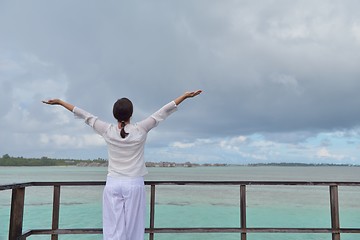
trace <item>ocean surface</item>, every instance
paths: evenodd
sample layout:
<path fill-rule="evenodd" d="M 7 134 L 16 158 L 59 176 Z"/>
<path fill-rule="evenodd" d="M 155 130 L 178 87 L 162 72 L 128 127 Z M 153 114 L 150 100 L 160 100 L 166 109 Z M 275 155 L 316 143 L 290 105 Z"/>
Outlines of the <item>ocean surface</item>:
<path fill-rule="evenodd" d="M 239 227 L 239 186 L 158 186 L 156 193 L 155 227 Z M 275 187 L 255 186 L 247 186 L 247 227 L 330 227 L 329 188 L 320 186 L 279 186 Z M 150 168 L 145 180 L 193 180 L 246 181 L 250 180 L 273 181 L 360 181 L 360 167 L 285 167 L 263 166 L 259 167 L 239 166 L 226 166 L 228 167 L 156 168 Z M 90 187 L 61 187 L 60 228 L 102 228 L 101 206 L 103 185 Z M 102 167 L 0 167 L 0 185 L 14 183 L 34 181 L 104 181 L 106 177 L 106 168 Z M 37 228 L 42 229 L 51 227 L 52 205 L 52 187 L 31 187 L 26 189 L 24 217 L 24 230 Z M 348 228 L 360 228 L 360 187 L 343 187 L 339 186 L 340 219 L 341 227 Z M 239 239 L 239 234 L 226 234 L 222 233 L 200 234 L 183 233 L 185 234 L 155 234 L 155 239 L 160 240 L 232 240 Z M 312 240 L 331 240 L 331 234 L 273 234 L 263 233 L 261 234 L 248 234 L 248 240 L 298 240 L 303 239 Z M 0 240 L 7 239 L 9 224 L 11 190 L 0 191 Z M 84 240 L 102 240 L 102 235 L 60 235 L 58 239 L 65 240 L 75 239 Z M 342 240 L 360 240 L 360 234 L 342 234 Z M 27 239 L 50 239 L 50 236 L 32 236 Z"/>

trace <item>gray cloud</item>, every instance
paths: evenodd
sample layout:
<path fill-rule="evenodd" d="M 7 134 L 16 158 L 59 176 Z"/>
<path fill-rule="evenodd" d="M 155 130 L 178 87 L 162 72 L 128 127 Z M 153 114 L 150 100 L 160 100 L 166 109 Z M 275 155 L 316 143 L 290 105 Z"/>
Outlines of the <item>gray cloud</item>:
<path fill-rule="evenodd" d="M 158 131 L 168 137 L 150 139 L 153 145 L 174 140 L 234 136 L 261 133 L 276 141 L 301 141 L 320 132 L 338 129 L 350 129 L 358 125 L 360 96 L 357 91 L 360 86 L 359 75 L 360 49 L 360 18 L 357 12 L 360 2 L 356 1 L 222 1 L 113 1 L 100 3 L 96 1 L 62 1 L 58 2 L 38 1 L 2 1 L 0 5 L 0 53 L 6 53 L 0 61 L 1 111 L 9 112 L 20 89 L 26 84 L 33 92 L 26 101 L 30 106 L 23 107 L 38 124 L 51 118 L 45 110 L 32 104 L 45 97 L 62 97 L 112 122 L 111 107 L 116 98 L 126 96 L 134 100 L 136 113 L 134 118 L 139 120 L 186 90 L 201 88 L 205 93 L 195 101 L 185 102 L 178 113 Z M 9 68 L 11 61 L 22 69 Z M 34 131 L 40 131 L 38 126 Z"/>

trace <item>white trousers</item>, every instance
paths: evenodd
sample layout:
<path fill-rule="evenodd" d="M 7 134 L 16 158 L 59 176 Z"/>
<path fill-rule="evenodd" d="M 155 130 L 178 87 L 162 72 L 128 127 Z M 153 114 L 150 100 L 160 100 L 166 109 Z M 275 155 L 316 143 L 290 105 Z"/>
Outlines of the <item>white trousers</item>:
<path fill-rule="evenodd" d="M 146 195 L 143 177 L 132 179 L 121 179 L 108 176 L 107 179 L 103 194 L 103 240 L 144 240 L 146 204 Z"/>

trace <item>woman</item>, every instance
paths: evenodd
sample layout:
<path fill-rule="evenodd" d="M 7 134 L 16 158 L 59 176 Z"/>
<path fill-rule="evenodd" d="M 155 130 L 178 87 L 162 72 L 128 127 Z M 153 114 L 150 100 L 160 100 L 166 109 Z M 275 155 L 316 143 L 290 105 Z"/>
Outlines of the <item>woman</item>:
<path fill-rule="evenodd" d="M 108 171 L 106 183 L 103 194 L 103 232 L 104 240 L 144 240 L 145 218 L 145 211 L 146 199 L 144 183 L 144 177 L 147 173 L 144 158 L 144 147 L 147 135 L 150 130 L 158 125 L 158 123 L 164 120 L 172 113 L 177 110 L 177 106 L 186 99 L 194 97 L 200 94 L 201 90 L 187 92 L 175 99 L 147 118 L 134 124 L 130 123 L 133 111 L 133 106 L 130 100 L 126 98 L 119 99 L 114 103 L 113 110 L 113 115 L 117 121 L 116 125 L 105 122 L 99 119 L 93 115 L 71 104 L 59 99 L 54 99 L 43 101 L 43 103 L 53 105 L 59 105 L 74 113 L 76 116 L 81 118 L 99 134 L 103 137 L 107 144 L 108 152 Z"/>

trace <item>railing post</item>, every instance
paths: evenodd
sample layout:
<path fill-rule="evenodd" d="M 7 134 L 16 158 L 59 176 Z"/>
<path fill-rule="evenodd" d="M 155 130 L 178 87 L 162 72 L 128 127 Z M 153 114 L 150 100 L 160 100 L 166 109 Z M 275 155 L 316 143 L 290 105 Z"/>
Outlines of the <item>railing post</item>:
<path fill-rule="evenodd" d="M 330 185 L 330 201 L 331 215 L 332 233 L 332 240 L 340 240 L 340 228 L 339 211 L 338 192 L 338 186 L 336 185 Z"/>
<path fill-rule="evenodd" d="M 58 230 L 59 226 L 59 219 L 60 201 L 60 185 L 54 185 L 53 196 L 53 204 L 52 223 L 52 230 Z M 51 239 L 52 240 L 58 240 L 58 235 L 56 234 L 52 234 Z"/>
<path fill-rule="evenodd" d="M 241 227 L 243 231 L 241 234 L 241 240 L 246 240 L 247 237 L 246 232 L 246 185 L 240 185 L 240 221 Z"/>
<path fill-rule="evenodd" d="M 20 187 L 22 188 L 15 188 L 12 190 L 11 211 L 10 215 L 9 234 L 9 240 L 17 240 L 22 234 L 23 221 L 24 203 L 25 191 L 25 187 Z"/>
<path fill-rule="evenodd" d="M 154 234 L 153 229 L 154 231 L 155 217 L 155 185 L 152 184 L 151 187 L 150 204 L 150 227 L 149 240 L 153 240 L 154 238 Z"/>

